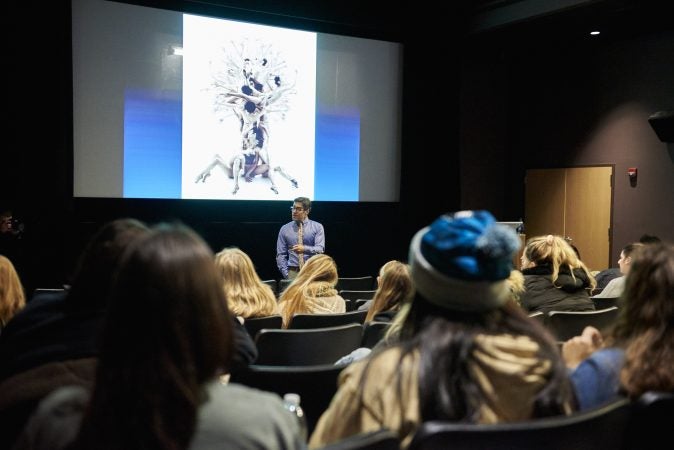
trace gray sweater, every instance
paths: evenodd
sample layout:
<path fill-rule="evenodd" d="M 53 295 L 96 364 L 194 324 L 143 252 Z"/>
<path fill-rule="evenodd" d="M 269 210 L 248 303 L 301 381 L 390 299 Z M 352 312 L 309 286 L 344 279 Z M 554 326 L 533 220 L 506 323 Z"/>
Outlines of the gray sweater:
<path fill-rule="evenodd" d="M 283 407 L 281 398 L 276 394 L 259 390 L 236 384 L 222 384 L 214 380 L 206 386 L 208 399 L 199 409 L 196 429 L 189 450 L 242 449 L 297 450 L 306 449 L 306 444 L 300 438 L 299 425 L 295 417 Z M 64 448 L 75 439 L 89 398 L 89 392 L 81 386 L 67 386 L 58 389 L 45 397 L 29 420 L 22 434 L 12 450 L 59 450 Z"/>

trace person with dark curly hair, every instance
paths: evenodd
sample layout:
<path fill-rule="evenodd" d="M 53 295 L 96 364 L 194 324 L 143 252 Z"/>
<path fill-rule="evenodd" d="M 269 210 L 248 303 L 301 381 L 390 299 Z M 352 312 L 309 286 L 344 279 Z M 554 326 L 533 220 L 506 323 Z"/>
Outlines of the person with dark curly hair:
<path fill-rule="evenodd" d="M 581 409 L 588 409 L 611 401 L 623 396 L 635 399 L 648 390 L 674 392 L 674 301 L 674 246 L 670 244 L 656 243 L 643 246 L 633 254 L 630 271 L 626 276 L 624 292 L 619 299 L 618 319 L 605 338 L 594 327 L 587 327 L 582 334 L 564 343 L 562 350 L 567 366 L 573 370 L 571 377 Z"/>

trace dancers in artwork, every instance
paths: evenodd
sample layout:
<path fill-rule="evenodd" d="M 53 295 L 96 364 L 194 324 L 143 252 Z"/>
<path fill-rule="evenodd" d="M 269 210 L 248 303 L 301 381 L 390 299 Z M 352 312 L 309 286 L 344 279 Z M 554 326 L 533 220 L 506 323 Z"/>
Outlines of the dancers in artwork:
<path fill-rule="evenodd" d="M 289 108 L 289 99 L 295 92 L 294 81 L 286 82 L 287 74 L 285 62 L 272 51 L 270 45 L 262 45 L 252 52 L 249 43 L 232 44 L 233 51 L 224 51 L 224 69 L 212 71 L 213 80 L 210 90 L 213 94 L 215 112 L 223 115 L 220 120 L 225 120 L 233 115 L 238 122 L 241 135 L 241 150 L 226 162 L 217 153 L 213 160 L 197 177 L 195 182 L 205 182 L 214 167 L 219 166 L 234 180 L 233 195 L 239 191 L 239 178 L 242 174 L 247 182 L 251 182 L 255 176 L 259 175 L 270 180 L 270 189 L 278 195 L 278 189 L 275 182 L 275 173 L 290 181 L 292 188 L 298 188 L 298 181 L 280 166 L 273 166 L 269 156 L 270 123 L 272 119 L 283 121 Z M 253 52 L 252 57 L 244 56 Z"/>

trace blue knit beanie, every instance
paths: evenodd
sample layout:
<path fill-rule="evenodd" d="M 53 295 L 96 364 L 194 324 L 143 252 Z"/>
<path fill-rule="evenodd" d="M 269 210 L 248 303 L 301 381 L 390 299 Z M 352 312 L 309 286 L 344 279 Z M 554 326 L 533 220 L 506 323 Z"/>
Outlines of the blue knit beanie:
<path fill-rule="evenodd" d="M 487 211 L 462 211 L 441 216 L 416 234 L 411 242 L 409 260 L 416 290 L 428 301 L 439 306 L 464 311 L 484 312 L 498 307 L 507 301 L 509 291 L 505 279 L 509 277 L 512 267 L 512 258 L 520 246 L 519 238 L 513 230 L 496 222 L 493 216 Z"/>

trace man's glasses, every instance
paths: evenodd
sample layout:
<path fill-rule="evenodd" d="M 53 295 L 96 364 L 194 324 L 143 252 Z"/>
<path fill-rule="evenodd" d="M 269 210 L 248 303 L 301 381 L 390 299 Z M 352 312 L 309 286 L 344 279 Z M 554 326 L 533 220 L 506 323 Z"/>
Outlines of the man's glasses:
<path fill-rule="evenodd" d="M 300 207 L 296 207 L 292 206 L 290 207 L 291 211 L 302 212 L 304 211 L 304 208 Z"/>

